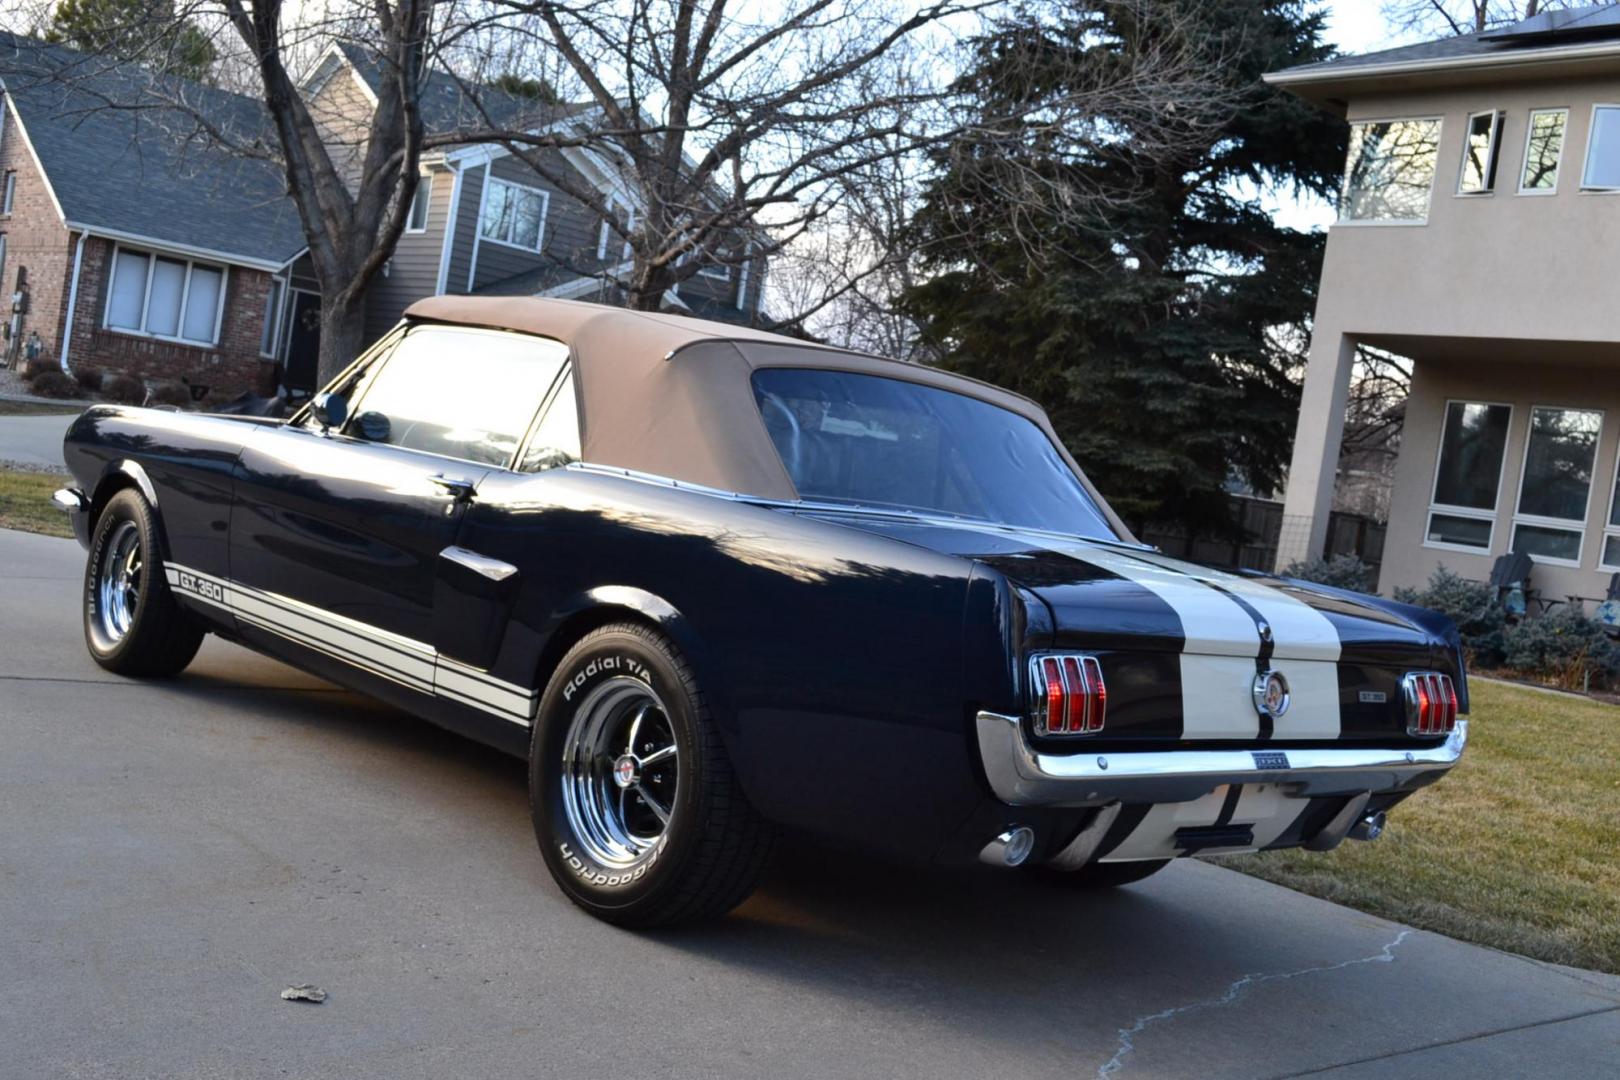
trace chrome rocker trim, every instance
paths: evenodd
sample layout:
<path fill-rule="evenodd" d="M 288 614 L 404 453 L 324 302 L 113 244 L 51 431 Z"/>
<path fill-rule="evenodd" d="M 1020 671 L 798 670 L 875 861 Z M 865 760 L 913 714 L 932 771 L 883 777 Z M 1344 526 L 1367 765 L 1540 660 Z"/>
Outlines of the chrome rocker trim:
<path fill-rule="evenodd" d="M 1298 797 L 1410 791 L 1434 782 L 1458 762 L 1467 740 L 1467 721 L 1461 719 L 1441 746 L 1406 750 L 1350 747 L 1273 750 L 1187 750 L 1057 754 L 1041 753 L 1029 745 L 1018 717 L 981 710 L 975 722 L 983 769 L 994 793 L 1001 801 L 1014 806 L 1087 807 L 1117 801 L 1129 804 L 1183 802 L 1201 798 L 1223 784 L 1279 784 Z"/>

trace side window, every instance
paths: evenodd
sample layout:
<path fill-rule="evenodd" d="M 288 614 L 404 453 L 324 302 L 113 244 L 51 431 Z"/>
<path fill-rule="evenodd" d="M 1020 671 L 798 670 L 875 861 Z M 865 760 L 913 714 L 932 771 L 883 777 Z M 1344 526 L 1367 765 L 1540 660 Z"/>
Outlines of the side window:
<path fill-rule="evenodd" d="M 411 329 L 382 363 L 356 404 L 344 433 L 356 438 L 498 467 L 506 467 L 545 395 L 567 359 L 566 347 L 557 342 L 532 336 L 467 328 L 429 325 Z"/>
<path fill-rule="evenodd" d="M 574 392 L 572 371 L 565 378 L 555 397 L 548 407 L 524 453 L 519 469 L 525 472 L 536 472 L 559 467 L 581 460 L 581 454 L 577 404 Z"/>

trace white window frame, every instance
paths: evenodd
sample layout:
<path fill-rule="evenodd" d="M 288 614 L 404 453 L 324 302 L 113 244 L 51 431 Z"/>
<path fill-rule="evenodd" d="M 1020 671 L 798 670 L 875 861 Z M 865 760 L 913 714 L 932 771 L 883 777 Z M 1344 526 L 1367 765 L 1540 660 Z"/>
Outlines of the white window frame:
<path fill-rule="evenodd" d="M 263 359 L 273 360 L 277 358 L 282 334 L 282 321 L 289 291 L 289 280 L 279 275 L 271 275 L 270 280 L 273 288 L 278 290 L 277 301 L 273 310 L 267 310 L 267 315 L 270 343 L 268 352 L 263 345 L 265 336 L 261 331 L 261 344 L 259 355 Z"/>
<path fill-rule="evenodd" d="M 1620 525 L 1611 524 L 1616 506 L 1620 501 L 1616 488 L 1620 486 L 1620 446 L 1617 445 L 1615 481 L 1610 485 L 1611 499 L 1603 523 L 1603 529 L 1598 552 L 1598 568 L 1602 570 L 1620 571 L 1620 564 L 1611 564 L 1604 561 L 1604 551 L 1608 537 L 1620 537 Z"/>
<path fill-rule="evenodd" d="M 196 348 L 211 349 L 218 347 L 222 331 L 223 314 L 229 287 L 229 266 L 162 253 L 152 250 L 115 244 L 109 261 L 105 303 L 100 328 L 108 332 L 148 338 Z M 215 309 L 212 338 L 206 342 L 190 338 L 152 333 L 145 329 L 149 313 L 150 290 L 156 262 L 160 258 L 184 264 L 186 268 L 180 303 L 180 327 L 184 326 L 193 268 L 199 266 L 211 270 L 218 270 L 221 276 L 219 295 Z M 112 326 L 109 320 L 114 291 L 118 254 L 125 251 L 145 257 L 148 261 L 141 305 L 141 329 Z"/>
<path fill-rule="evenodd" d="M 1422 546 L 1433 549 L 1444 550 L 1489 557 L 1495 549 L 1495 527 L 1499 518 L 1502 487 L 1508 456 L 1505 442 L 1495 486 L 1495 496 L 1490 510 L 1441 504 L 1437 499 L 1439 474 L 1445 446 L 1446 429 L 1451 405 L 1456 404 L 1508 408 L 1507 441 L 1511 441 L 1513 429 L 1515 406 L 1509 402 L 1448 398 L 1442 406 L 1440 432 L 1431 482 L 1431 495 L 1425 516 Z M 1486 548 L 1429 540 L 1431 519 L 1437 513 L 1441 515 L 1489 521 L 1491 527 Z"/>
<path fill-rule="evenodd" d="M 3 181 L 3 193 L 0 193 L 0 216 L 9 216 L 13 214 L 17 174 L 16 170 L 9 170 L 4 173 Z"/>
<path fill-rule="evenodd" d="M 433 186 L 433 173 L 427 172 L 420 175 L 411 206 L 408 210 L 405 234 L 421 234 L 427 231 L 431 210 L 431 202 Z M 424 207 L 421 227 L 412 226 L 417 200 L 421 200 Z"/>
<path fill-rule="evenodd" d="M 1529 409 L 1522 450 L 1518 486 L 1514 502 L 1509 539 L 1509 551 L 1513 550 L 1513 541 L 1520 524 L 1577 533 L 1579 540 L 1577 555 L 1574 561 L 1533 554 L 1529 555 L 1534 563 L 1579 569 L 1583 565 L 1586 535 L 1588 530 L 1593 489 L 1596 485 L 1598 458 L 1606 422 L 1606 411 L 1577 405 L 1532 404 Z M 1533 415 L 1538 409 L 1597 413 L 1599 420 L 1598 445 L 1594 450 L 1592 483 L 1589 485 L 1580 521 L 1522 514 L 1518 510 L 1524 488 L 1533 428 Z"/>
<path fill-rule="evenodd" d="M 753 245 L 745 245 L 744 253 L 745 257 L 738 265 L 738 281 L 735 305 L 740 310 L 746 310 L 746 303 L 748 282 L 750 266 L 754 257 Z"/>
<path fill-rule="evenodd" d="M 1591 156 L 1597 132 L 1597 118 L 1599 113 L 1610 110 L 1620 112 L 1620 103 L 1600 103 L 1593 104 L 1588 128 L 1586 152 L 1583 156 L 1580 192 L 1590 195 L 1611 195 L 1620 194 L 1620 186 L 1592 186 L 1588 181 L 1591 169 Z"/>
<path fill-rule="evenodd" d="M 1570 112 L 1569 107 L 1544 107 L 1530 110 L 1520 162 L 1516 193 L 1521 196 L 1540 197 L 1557 195 L 1564 173 L 1564 158 L 1568 143 Z M 1535 120 L 1539 115 L 1563 114 L 1564 120 L 1556 155 L 1557 163 L 1554 175 L 1554 184 L 1549 188 L 1526 188 L 1524 183 L 1529 163 L 1529 151 L 1535 128 Z"/>
<path fill-rule="evenodd" d="M 1349 179 L 1350 162 L 1347 155 L 1342 172 L 1338 201 L 1335 207 L 1336 217 L 1331 227 L 1371 227 L 1375 228 L 1406 227 L 1426 227 L 1433 207 L 1435 185 L 1439 175 L 1439 151 L 1445 136 L 1445 115 L 1419 115 L 1415 116 L 1389 116 L 1362 118 L 1348 121 L 1351 126 L 1406 122 L 1437 122 L 1435 174 L 1431 179 L 1428 197 L 1422 218 L 1400 219 L 1347 219 L 1342 217 L 1342 212 L 1345 189 Z"/>
<path fill-rule="evenodd" d="M 625 229 L 627 233 L 635 227 L 635 207 L 617 194 L 609 195 L 606 205 L 610 216 L 615 206 L 622 207 L 625 211 Z M 597 250 L 597 260 L 606 261 L 608 257 L 607 252 L 614 232 L 609 220 L 603 219 L 599 229 L 599 240 Z M 625 239 L 622 244 L 620 262 L 627 261 L 632 257 L 632 250 L 629 240 Z"/>
<path fill-rule="evenodd" d="M 1505 112 L 1498 110 L 1485 110 L 1469 114 L 1465 124 L 1462 151 L 1454 194 L 1459 197 L 1470 198 L 1493 195 L 1500 177 L 1499 161 L 1501 137 L 1505 126 Z M 1469 156 L 1469 146 L 1474 120 L 1481 116 L 1491 116 L 1493 120 L 1485 154 L 1485 174 L 1483 178 L 1488 181 L 1487 185 L 1475 190 L 1464 190 L 1463 183 Z"/>
<path fill-rule="evenodd" d="M 536 254 L 543 251 L 549 215 L 549 193 L 546 189 L 509 180 L 490 175 L 485 185 L 485 191 L 481 199 L 479 220 L 476 226 L 478 234 L 482 242 L 492 243 L 515 250 Z M 488 191 L 496 184 L 537 194 L 542 200 L 539 229 L 534 247 L 493 236 L 485 235 L 482 229 L 483 212 L 487 204 Z M 510 219 L 515 225 L 515 215 Z"/>

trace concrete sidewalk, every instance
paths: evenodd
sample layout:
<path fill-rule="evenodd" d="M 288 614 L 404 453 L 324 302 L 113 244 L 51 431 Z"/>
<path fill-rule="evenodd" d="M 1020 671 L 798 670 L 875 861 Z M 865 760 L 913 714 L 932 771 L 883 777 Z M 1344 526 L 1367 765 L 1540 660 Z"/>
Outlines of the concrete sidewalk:
<path fill-rule="evenodd" d="M 521 763 L 212 639 L 187 674 L 167 683 L 133 683 L 106 674 L 85 656 L 78 619 L 82 552 L 74 543 L 0 531 L 0 972 L 0 1074 L 11 1076 L 674 1077 L 1421 1077 L 1599 1077 L 1620 1075 L 1620 979 L 1564 970 L 1403 927 L 1200 862 L 1182 862 L 1141 885 L 1096 896 L 1050 888 L 1016 873 L 903 868 L 792 843 L 764 891 L 729 918 L 703 927 L 638 936 L 583 916 L 553 888 L 534 846 Z M 279 1001 L 283 987 L 310 981 L 332 994 L 321 1007 Z"/>

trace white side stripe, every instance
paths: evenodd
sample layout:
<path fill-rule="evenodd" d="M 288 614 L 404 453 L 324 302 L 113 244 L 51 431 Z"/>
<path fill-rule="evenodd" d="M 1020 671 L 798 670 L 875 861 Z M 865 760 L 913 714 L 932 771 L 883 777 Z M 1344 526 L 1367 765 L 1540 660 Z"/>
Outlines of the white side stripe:
<path fill-rule="evenodd" d="M 169 585 L 189 598 L 232 613 L 243 623 L 264 630 L 405 687 L 467 705 L 527 728 L 532 724 L 539 696 L 535 690 L 502 680 L 440 654 L 430 645 L 282 595 L 250 587 L 187 567 L 167 563 L 164 572 Z"/>

